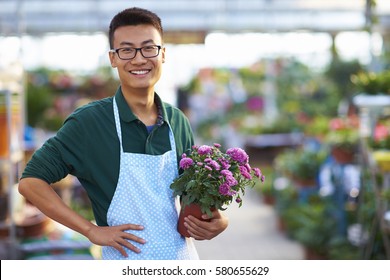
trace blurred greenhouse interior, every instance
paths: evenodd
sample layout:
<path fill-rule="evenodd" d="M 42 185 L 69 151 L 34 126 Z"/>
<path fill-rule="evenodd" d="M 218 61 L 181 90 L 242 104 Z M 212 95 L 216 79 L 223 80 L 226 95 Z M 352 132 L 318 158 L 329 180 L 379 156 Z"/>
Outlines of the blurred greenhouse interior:
<path fill-rule="evenodd" d="M 248 152 L 253 166 L 258 166 L 266 177 L 265 183 L 257 185 L 246 196 L 242 209 L 227 209 L 232 224 L 215 240 L 198 242 L 200 259 L 280 259 L 389 260 L 390 254 L 390 0 L 176 0 L 115 1 L 99 0 L 0 0 L 0 259 L 100 259 L 100 250 L 85 238 L 54 223 L 18 194 L 17 183 L 22 170 L 34 151 L 59 129 L 66 117 L 75 109 L 91 101 L 114 95 L 120 82 L 109 62 L 107 33 L 110 20 L 118 12 L 133 5 L 148 9 L 161 16 L 165 34 L 166 60 L 156 91 L 164 100 L 180 108 L 189 118 L 198 144 L 220 143 L 223 148 L 241 147 Z M 67 204 L 90 220 L 94 220 L 86 193 L 76 178 L 69 176 L 53 186 Z M 228 242 L 238 244 L 231 251 L 218 254 L 216 249 Z M 236 240 L 237 235 L 248 236 L 246 247 Z M 240 251 L 240 246 L 251 251 L 250 255 Z M 257 236 L 267 227 L 267 236 Z M 241 219 L 243 214 L 251 218 Z"/>

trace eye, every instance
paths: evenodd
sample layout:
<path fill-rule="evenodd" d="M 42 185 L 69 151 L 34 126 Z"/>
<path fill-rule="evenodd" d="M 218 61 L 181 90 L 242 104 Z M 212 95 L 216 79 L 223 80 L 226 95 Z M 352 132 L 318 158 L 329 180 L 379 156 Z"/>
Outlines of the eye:
<path fill-rule="evenodd" d="M 156 46 L 145 46 L 144 48 L 143 46 L 143 51 L 150 52 L 155 52 L 157 48 Z"/>
<path fill-rule="evenodd" d="M 125 48 L 121 48 L 119 51 L 124 54 L 130 54 L 134 52 L 134 49 L 129 47 Z"/>

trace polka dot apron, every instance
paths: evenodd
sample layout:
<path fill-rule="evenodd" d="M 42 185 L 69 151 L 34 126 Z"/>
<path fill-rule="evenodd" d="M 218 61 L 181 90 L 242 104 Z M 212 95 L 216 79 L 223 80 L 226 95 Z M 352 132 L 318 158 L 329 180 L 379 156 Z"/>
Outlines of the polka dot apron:
<path fill-rule="evenodd" d="M 109 227 L 129 223 L 143 225 L 145 229 L 140 231 L 129 230 L 129 232 L 146 240 L 146 244 L 141 244 L 131 241 L 136 247 L 140 248 L 141 253 L 136 253 L 124 247 L 129 257 L 125 259 L 117 250 L 109 246 L 103 246 L 102 253 L 103 259 L 119 260 L 124 259 L 144 260 L 153 259 L 157 260 L 186 259 L 198 259 L 196 250 L 191 239 L 185 239 L 177 232 L 178 208 L 178 201 L 174 199 L 172 191 L 169 187 L 171 183 L 177 176 L 177 162 L 175 141 L 171 127 L 169 134 L 171 146 L 171 150 L 162 155 L 152 155 L 132 153 L 125 153 L 123 150 L 121 129 L 117 104 L 114 97 L 114 113 L 117 132 L 120 143 L 120 172 L 116 190 L 107 214 L 107 220 Z"/>

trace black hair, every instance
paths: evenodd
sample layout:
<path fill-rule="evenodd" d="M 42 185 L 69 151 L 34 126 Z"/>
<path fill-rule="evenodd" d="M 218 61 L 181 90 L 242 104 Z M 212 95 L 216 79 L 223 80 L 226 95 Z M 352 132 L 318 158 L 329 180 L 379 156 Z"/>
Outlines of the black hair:
<path fill-rule="evenodd" d="M 148 10 L 140 8 L 134 7 L 133 8 L 129 8 L 122 11 L 115 15 L 111 21 L 109 28 L 109 33 L 108 33 L 110 48 L 113 48 L 114 33 L 116 29 L 122 26 L 147 24 L 153 26 L 157 29 L 163 39 L 163 30 L 160 17 L 154 13 Z"/>

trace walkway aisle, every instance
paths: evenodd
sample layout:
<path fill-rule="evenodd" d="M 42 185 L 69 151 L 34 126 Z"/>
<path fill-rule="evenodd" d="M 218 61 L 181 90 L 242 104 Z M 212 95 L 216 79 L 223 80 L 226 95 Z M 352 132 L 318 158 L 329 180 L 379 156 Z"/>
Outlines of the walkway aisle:
<path fill-rule="evenodd" d="M 228 209 L 224 212 L 229 218 L 229 226 L 226 231 L 214 239 L 209 241 L 196 241 L 195 243 L 201 260 L 232 260 L 236 259 L 241 260 L 299 260 L 304 258 L 304 254 L 302 246 L 295 241 L 289 239 L 277 229 L 277 217 L 275 211 L 271 206 L 265 205 L 262 201 L 260 196 L 253 190 L 248 190 L 244 198 L 242 207 L 240 208 L 235 204 L 231 204 Z"/>

